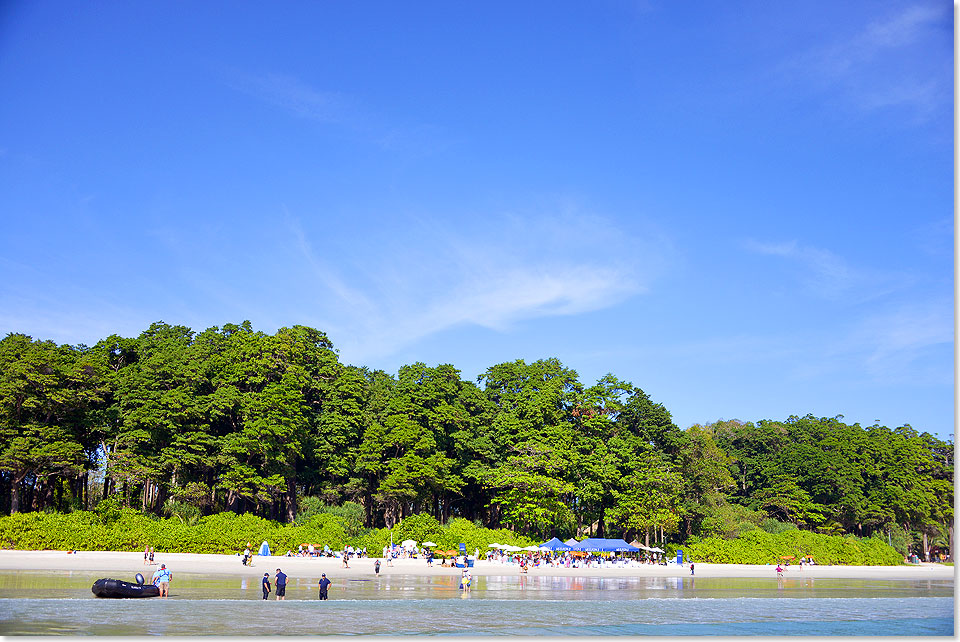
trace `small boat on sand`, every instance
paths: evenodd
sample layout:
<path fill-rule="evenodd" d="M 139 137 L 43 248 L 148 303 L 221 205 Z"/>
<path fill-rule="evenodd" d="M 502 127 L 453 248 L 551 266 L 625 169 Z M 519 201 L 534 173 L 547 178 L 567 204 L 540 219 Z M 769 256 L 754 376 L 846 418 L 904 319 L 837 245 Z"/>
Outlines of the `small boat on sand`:
<path fill-rule="evenodd" d="M 155 597 L 160 596 L 160 589 L 152 584 L 142 584 L 142 576 L 138 576 L 139 583 L 132 583 L 114 579 L 103 578 L 96 581 L 93 585 L 91 590 L 97 597 L 104 598 L 132 598 Z"/>

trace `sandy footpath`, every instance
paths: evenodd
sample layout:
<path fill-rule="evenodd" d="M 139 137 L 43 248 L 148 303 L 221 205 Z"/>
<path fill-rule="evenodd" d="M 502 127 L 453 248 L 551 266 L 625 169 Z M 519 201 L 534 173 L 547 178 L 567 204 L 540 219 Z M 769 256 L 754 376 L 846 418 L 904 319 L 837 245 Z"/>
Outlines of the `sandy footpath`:
<path fill-rule="evenodd" d="M 333 558 L 305 558 L 274 556 L 267 557 L 255 556 L 251 567 L 243 566 L 239 555 L 169 553 L 157 552 L 154 566 L 144 565 L 143 552 L 116 552 L 82 551 L 71 555 L 63 551 L 28 551 L 0 550 L 0 571 L 19 570 L 52 570 L 114 573 L 120 579 L 140 572 L 149 578 L 162 562 L 173 572 L 190 573 L 244 575 L 259 577 L 266 571 L 273 575 L 278 567 L 291 577 L 319 577 L 321 572 L 338 578 L 373 577 L 375 558 L 351 560 L 349 568 L 343 568 L 340 560 Z M 953 580 L 955 567 L 936 564 L 893 566 L 805 566 L 802 570 L 794 564 L 786 568 L 785 577 L 888 579 L 924 579 Z M 527 576 L 614 577 L 671 577 L 690 576 L 689 568 L 671 564 L 667 566 L 642 565 L 638 566 L 570 569 L 550 567 L 531 568 Z M 775 575 L 774 565 L 740 565 L 695 563 L 696 577 L 770 577 Z M 459 576 L 462 569 L 443 567 L 437 562 L 430 568 L 423 559 L 394 560 L 392 567 L 381 560 L 381 574 L 436 576 L 446 575 Z M 479 560 L 471 571 L 475 575 L 519 575 L 519 569 L 514 565 Z"/>

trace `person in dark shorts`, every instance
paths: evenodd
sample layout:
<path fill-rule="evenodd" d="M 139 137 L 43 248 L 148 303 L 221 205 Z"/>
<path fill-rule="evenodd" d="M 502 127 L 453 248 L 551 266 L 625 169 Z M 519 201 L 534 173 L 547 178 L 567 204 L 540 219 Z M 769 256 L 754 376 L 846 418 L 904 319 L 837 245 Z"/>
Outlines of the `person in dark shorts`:
<path fill-rule="evenodd" d="M 262 580 L 263 601 L 268 599 L 268 595 L 271 591 L 271 585 L 268 573 L 264 573 Z"/>
<path fill-rule="evenodd" d="M 332 582 L 327 578 L 325 574 L 322 574 L 321 578 L 319 581 L 319 600 L 328 600 L 328 589 Z"/>
<path fill-rule="evenodd" d="M 278 568 L 276 572 L 276 600 L 285 600 L 285 592 L 287 576 Z"/>
<path fill-rule="evenodd" d="M 380 560 L 376 560 L 374 565 L 375 575 L 379 575 L 381 564 Z"/>

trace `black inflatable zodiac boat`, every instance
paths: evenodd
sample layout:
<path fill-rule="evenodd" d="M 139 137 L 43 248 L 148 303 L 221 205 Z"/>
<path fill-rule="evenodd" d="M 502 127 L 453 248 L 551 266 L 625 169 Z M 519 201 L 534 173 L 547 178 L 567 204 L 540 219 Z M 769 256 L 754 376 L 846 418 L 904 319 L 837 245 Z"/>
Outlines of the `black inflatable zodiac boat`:
<path fill-rule="evenodd" d="M 93 585 L 91 590 L 97 597 L 104 598 L 132 598 L 155 597 L 160 596 L 160 589 L 152 584 L 143 585 L 143 576 L 138 573 L 137 576 L 138 583 L 131 583 L 119 580 L 103 578 L 96 581 Z"/>

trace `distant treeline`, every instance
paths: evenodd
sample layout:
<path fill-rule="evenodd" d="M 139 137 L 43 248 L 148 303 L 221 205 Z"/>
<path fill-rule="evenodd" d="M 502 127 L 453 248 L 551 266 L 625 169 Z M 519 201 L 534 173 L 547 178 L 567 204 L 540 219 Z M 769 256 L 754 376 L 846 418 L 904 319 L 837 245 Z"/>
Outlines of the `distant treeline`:
<path fill-rule="evenodd" d="M 679 430 L 667 409 L 633 385 L 609 374 L 588 387 L 557 359 L 496 364 L 472 382 L 463 380 L 455 366 L 414 363 L 396 374 L 343 364 L 324 332 L 298 325 L 265 335 L 246 322 L 196 331 L 157 322 L 135 339 L 111 335 L 92 347 L 62 345 L 12 333 L 0 341 L 0 510 L 5 512 L 90 509 L 106 498 L 159 516 L 182 504 L 198 507 L 204 516 L 228 510 L 293 523 L 306 498 L 335 506 L 351 501 L 361 504 L 365 528 L 390 527 L 406 516 L 427 512 L 443 524 L 456 516 L 493 529 L 506 526 L 531 537 L 585 533 L 658 541 L 735 536 L 758 527 L 772 533 L 782 524 L 828 534 L 915 536 L 947 546 L 953 517 L 953 444 L 910 428 L 848 425 L 841 418 L 791 417 L 782 421 L 725 421 Z"/>

